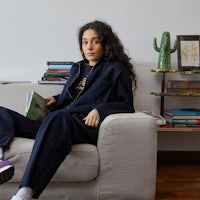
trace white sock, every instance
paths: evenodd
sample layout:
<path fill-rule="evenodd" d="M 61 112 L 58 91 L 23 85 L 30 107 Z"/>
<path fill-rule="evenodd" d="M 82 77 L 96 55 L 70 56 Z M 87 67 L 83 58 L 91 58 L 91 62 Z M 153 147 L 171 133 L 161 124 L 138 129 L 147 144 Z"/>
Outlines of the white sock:
<path fill-rule="evenodd" d="M 23 199 L 28 200 L 32 199 L 33 194 L 33 190 L 31 188 L 27 187 L 22 187 L 22 189 L 21 187 L 15 196 L 18 196 L 22 198 Z"/>
<path fill-rule="evenodd" d="M 4 159 L 3 158 L 3 149 L 4 148 L 0 147 L 0 160 Z"/>

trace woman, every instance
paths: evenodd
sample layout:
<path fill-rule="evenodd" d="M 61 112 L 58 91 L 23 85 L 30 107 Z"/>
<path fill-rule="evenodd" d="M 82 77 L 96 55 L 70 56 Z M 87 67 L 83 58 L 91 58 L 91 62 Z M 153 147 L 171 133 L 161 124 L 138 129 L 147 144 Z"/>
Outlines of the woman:
<path fill-rule="evenodd" d="M 124 49 L 119 39 L 108 24 L 100 21 L 94 21 L 87 24 L 80 28 L 79 33 L 79 40 L 80 50 L 83 56 L 83 60 L 74 64 L 70 72 L 70 77 L 65 85 L 61 94 L 56 96 L 47 98 L 47 106 L 54 105 L 53 111 L 41 122 L 31 120 L 13 111 L 3 108 L 0 109 L 0 146 L 3 149 L 8 148 L 14 136 L 31 138 L 35 138 L 35 143 L 27 166 L 20 184 L 20 188 L 16 195 L 12 197 L 12 200 L 29 200 L 33 198 L 38 198 L 49 182 L 63 161 L 70 152 L 73 144 L 84 143 L 97 144 L 98 132 L 101 122 L 109 115 L 115 113 L 130 113 L 134 112 L 133 103 L 132 82 L 136 86 L 135 73 L 127 55 L 124 53 Z M 2 172 L 0 176 L 11 174 L 4 182 L 9 180 L 12 176 L 13 166 L 8 163 L 6 171 Z M 9 119 L 9 124 L 3 123 L 5 118 Z M 2 161 L 1 164 L 9 161 Z M 50 162 L 52 167 L 48 167 Z"/>

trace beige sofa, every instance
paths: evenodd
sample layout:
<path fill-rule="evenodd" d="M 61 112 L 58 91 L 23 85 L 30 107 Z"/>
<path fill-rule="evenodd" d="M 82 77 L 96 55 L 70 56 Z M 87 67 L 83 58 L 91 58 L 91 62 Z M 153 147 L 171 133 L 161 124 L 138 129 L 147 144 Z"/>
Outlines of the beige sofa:
<path fill-rule="evenodd" d="M 86 144 L 74 145 L 72 151 L 63 163 L 50 183 L 41 196 L 40 200 L 153 200 L 155 195 L 156 177 L 157 134 L 156 131 L 156 121 L 149 116 L 143 113 L 138 112 L 131 114 L 116 114 L 108 116 L 104 121 L 100 127 L 98 143 L 97 147 L 92 145 Z M 26 92 L 29 90 L 34 90 L 44 96 L 54 95 L 60 92 L 63 86 L 57 85 L 42 85 L 30 83 L 19 83 L 15 84 L 0 84 L 0 106 L 8 107 L 23 114 L 25 110 Z M 15 174 L 12 180 L 7 183 L 0 186 L 0 200 L 9 200 L 12 195 L 17 191 L 19 182 L 21 178 L 31 151 L 34 141 L 30 139 L 15 138 L 9 150 L 5 152 L 5 156 L 10 160 L 15 167 Z"/>

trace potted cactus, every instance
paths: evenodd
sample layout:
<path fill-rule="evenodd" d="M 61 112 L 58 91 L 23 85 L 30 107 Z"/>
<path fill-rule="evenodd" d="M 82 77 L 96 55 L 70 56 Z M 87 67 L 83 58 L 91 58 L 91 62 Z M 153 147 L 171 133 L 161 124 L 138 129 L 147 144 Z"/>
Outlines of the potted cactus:
<path fill-rule="evenodd" d="M 174 46 L 171 50 L 170 37 L 170 33 L 168 32 L 164 32 L 162 35 L 161 43 L 160 44 L 160 49 L 157 45 L 157 40 L 155 37 L 153 41 L 153 46 L 156 51 L 159 52 L 159 57 L 157 67 L 157 69 L 162 70 L 170 70 L 171 68 L 171 53 L 172 53 L 176 51 L 178 42 L 176 38 L 174 45 Z"/>

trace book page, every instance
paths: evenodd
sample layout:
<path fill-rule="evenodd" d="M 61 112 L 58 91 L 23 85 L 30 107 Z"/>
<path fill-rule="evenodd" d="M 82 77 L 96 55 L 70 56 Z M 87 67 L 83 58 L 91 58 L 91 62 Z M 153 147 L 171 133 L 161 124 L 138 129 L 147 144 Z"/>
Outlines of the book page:
<path fill-rule="evenodd" d="M 44 98 L 34 91 L 30 92 L 31 91 L 27 92 L 27 102 L 26 117 L 31 118 L 29 119 L 43 121 L 44 119 L 51 111 L 50 107 L 47 107 L 46 104 L 46 99 Z"/>
<path fill-rule="evenodd" d="M 26 108 L 26 114 L 30 106 L 32 96 L 33 92 L 34 91 L 27 91 L 26 100 L 26 106 L 25 110 Z"/>

